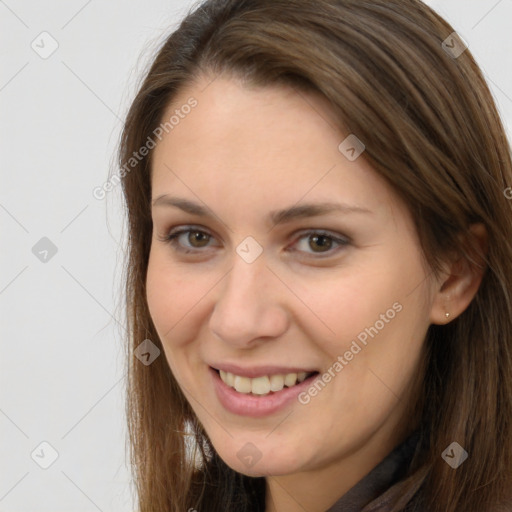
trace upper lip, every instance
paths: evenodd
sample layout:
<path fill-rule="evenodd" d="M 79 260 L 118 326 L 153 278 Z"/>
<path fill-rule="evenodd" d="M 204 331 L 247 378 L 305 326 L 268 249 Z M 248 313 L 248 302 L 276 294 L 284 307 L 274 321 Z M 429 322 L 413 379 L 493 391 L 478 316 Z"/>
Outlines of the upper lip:
<path fill-rule="evenodd" d="M 209 365 L 214 369 L 231 373 L 235 375 L 252 378 L 269 375 L 280 374 L 301 373 L 299 372 L 313 373 L 318 370 L 301 367 L 297 367 L 269 365 L 265 365 L 253 366 L 244 368 L 235 364 L 223 363 Z"/>

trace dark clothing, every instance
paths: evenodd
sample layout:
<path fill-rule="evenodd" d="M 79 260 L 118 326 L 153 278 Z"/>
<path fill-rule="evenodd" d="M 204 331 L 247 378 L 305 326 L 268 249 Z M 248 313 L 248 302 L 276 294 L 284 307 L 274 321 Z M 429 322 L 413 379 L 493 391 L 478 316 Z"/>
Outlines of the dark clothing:
<path fill-rule="evenodd" d="M 396 498 L 398 489 L 397 482 L 404 477 L 414 454 L 421 434 L 417 431 L 393 449 L 381 462 L 344 495 L 331 507 L 325 512 L 386 512 L 391 510 L 391 498 Z M 402 499 L 406 502 L 413 496 L 417 489 L 408 492 L 408 497 L 401 495 Z"/>

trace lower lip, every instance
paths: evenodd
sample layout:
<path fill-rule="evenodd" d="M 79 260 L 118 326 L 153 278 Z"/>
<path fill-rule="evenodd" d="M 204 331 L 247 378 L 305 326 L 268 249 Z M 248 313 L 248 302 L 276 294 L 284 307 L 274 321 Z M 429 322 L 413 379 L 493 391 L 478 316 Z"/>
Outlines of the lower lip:
<path fill-rule="evenodd" d="M 269 415 L 283 409 L 293 401 L 296 400 L 298 395 L 309 387 L 318 374 L 314 374 L 303 381 L 289 388 L 285 387 L 280 391 L 261 396 L 250 394 L 239 393 L 233 388 L 224 383 L 217 372 L 210 367 L 209 369 L 218 399 L 225 409 L 234 414 L 253 417 L 261 417 Z"/>

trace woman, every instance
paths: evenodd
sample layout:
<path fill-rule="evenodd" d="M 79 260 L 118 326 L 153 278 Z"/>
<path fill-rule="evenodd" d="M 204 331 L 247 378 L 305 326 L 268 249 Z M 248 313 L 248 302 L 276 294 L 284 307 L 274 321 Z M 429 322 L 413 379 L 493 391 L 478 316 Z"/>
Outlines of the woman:
<path fill-rule="evenodd" d="M 506 192 L 512 184 L 510 147 L 485 80 L 464 42 L 445 21 L 419 1 L 379 0 L 212 0 L 199 5 L 163 43 L 127 115 L 120 151 L 121 175 L 129 222 L 127 302 L 130 333 L 128 407 L 130 440 L 141 511 L 373 511 L 472 512 L 512 510 L 512 208 Z"/>

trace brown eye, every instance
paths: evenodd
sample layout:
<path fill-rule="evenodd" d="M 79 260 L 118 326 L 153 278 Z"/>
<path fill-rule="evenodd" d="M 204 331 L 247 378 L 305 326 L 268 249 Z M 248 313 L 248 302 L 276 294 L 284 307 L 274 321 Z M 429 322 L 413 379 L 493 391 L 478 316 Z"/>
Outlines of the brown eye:
<path fill-rule="evenodd" d="M 332 246 L 332 238 L 328 236 L 324 235 L 313 235 L 309 237 L 309 246 L 316 252 L 322 252 L 330 250 Z M 317 247 L 320 250 L 316 250 Z"/>
<path fill-rule="evenodd" d="M 201 253 L 203 248 L 208 248 L 211 241 L 214 237 L 210 234 L 202 230 L 191 227 L 187 228 L 172 230 L 165 237 L 160 238 L 162 241 L 171 245 L 178 251 L 185 253 Z"/>
<path fill-rule="evenodd" d="M 316 255 L 319 257 L 327 257 L 336 254 L 351 244 L 351 240 L 343 236 L 339 236 L 321 231 L 310 231 L 303 234 L 295 243 L 295 248 L 290 250 L 311 256 L 312 255 Z"/>
<path fill-rule="evenodd" d="M 207 234 L 201 231 L 189 230 L 188 233 L 188 241 L 192 247 L 203 247 L 207 245 L 210 239 L 210 235 Z"/>

